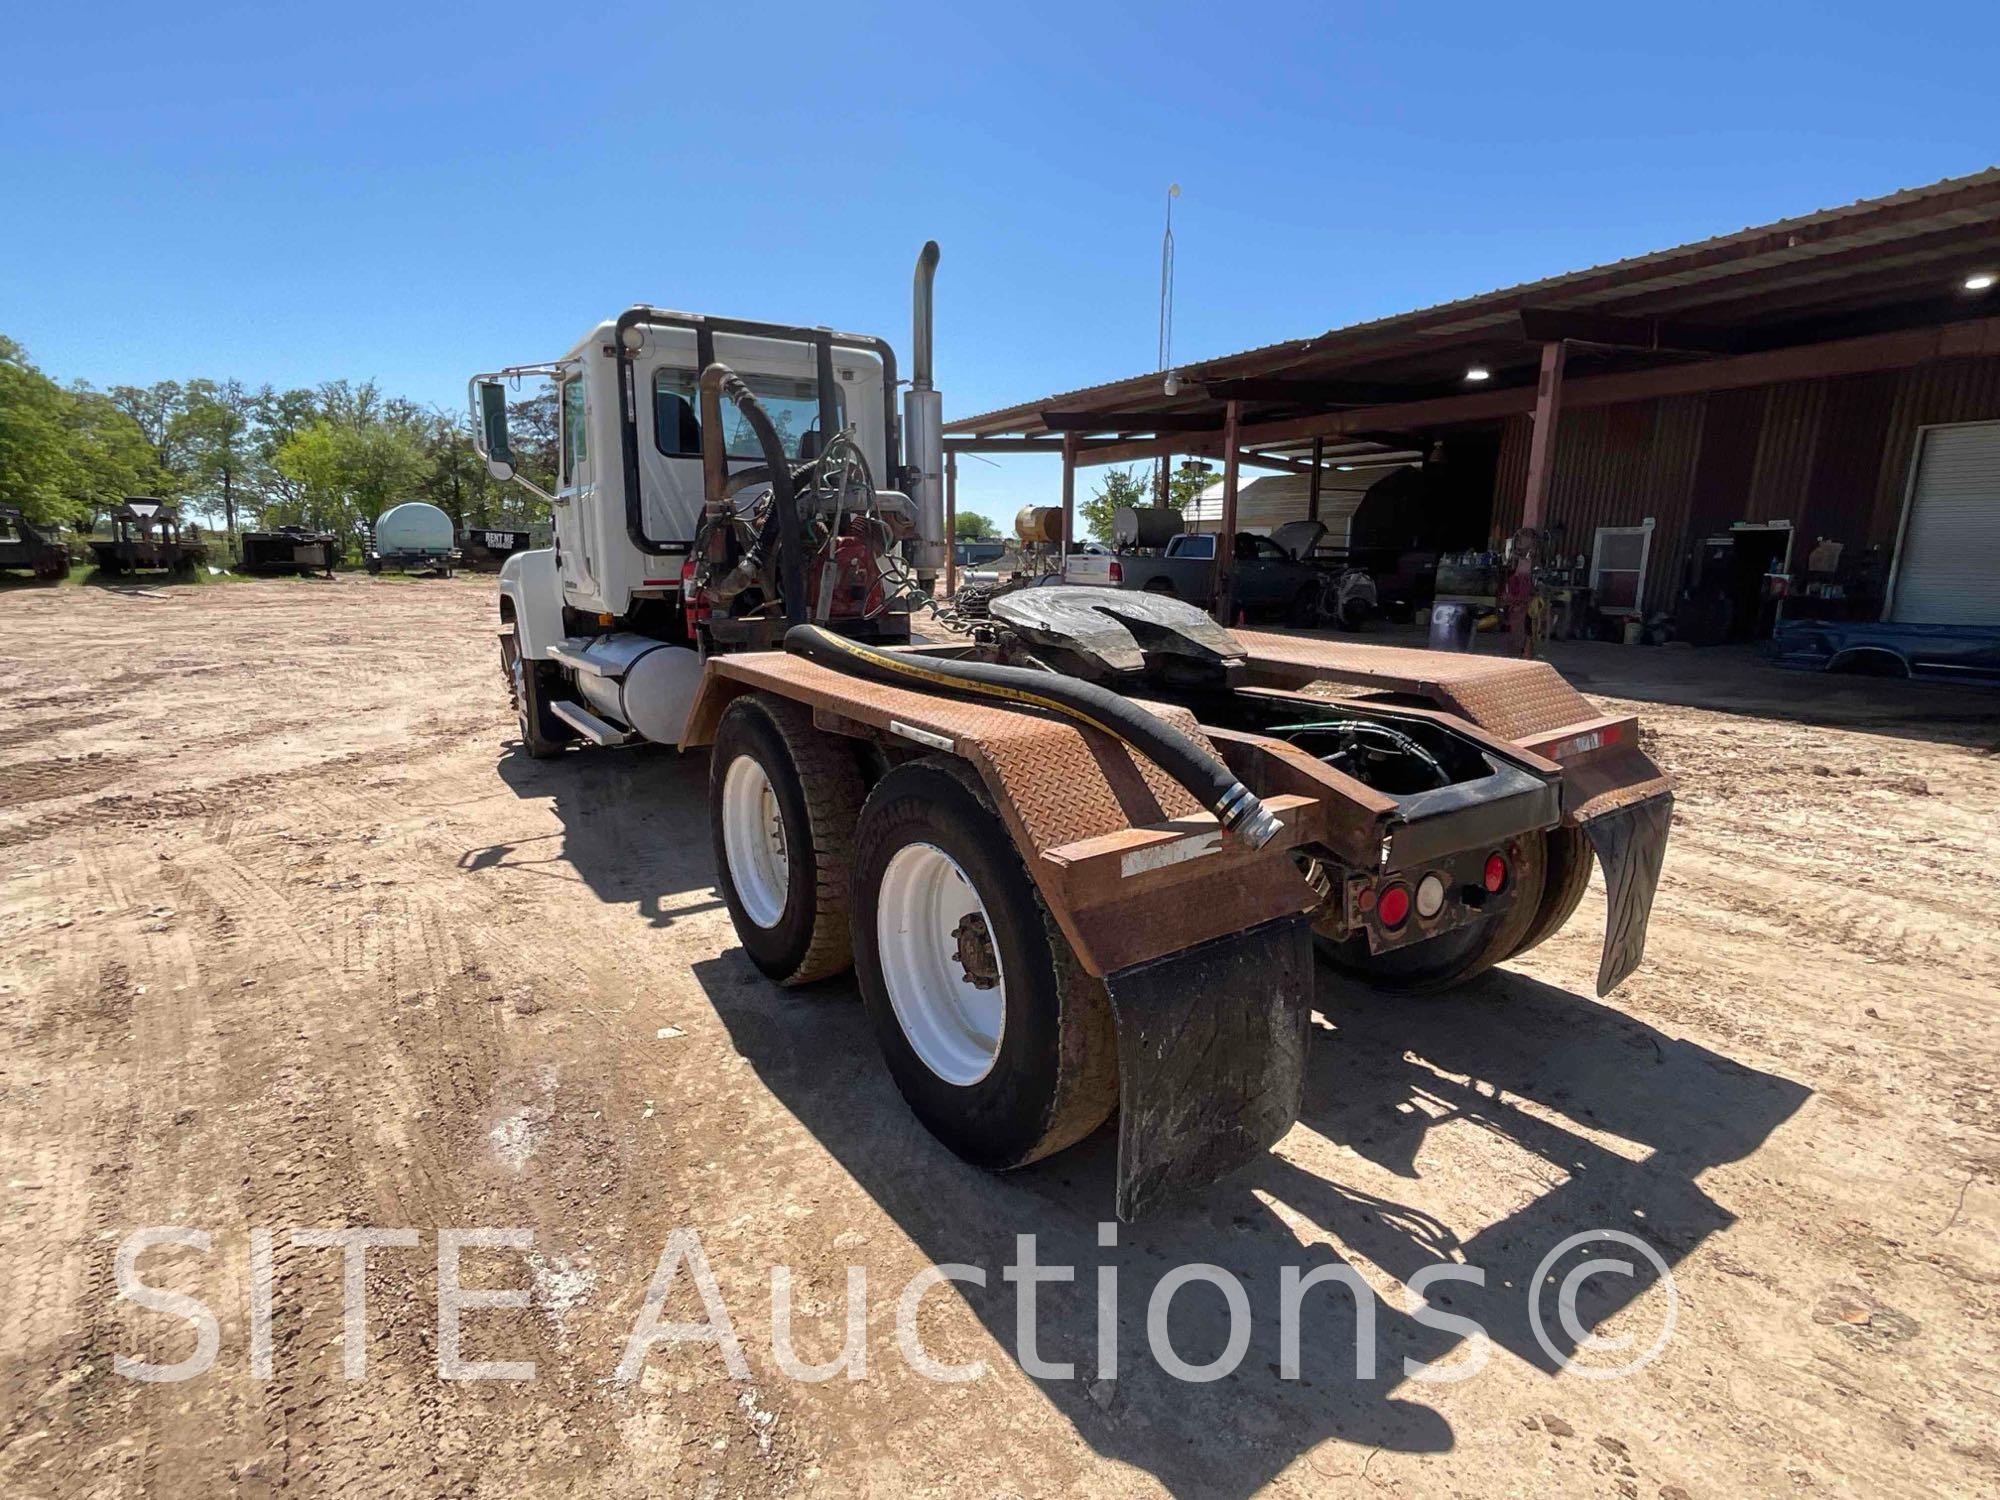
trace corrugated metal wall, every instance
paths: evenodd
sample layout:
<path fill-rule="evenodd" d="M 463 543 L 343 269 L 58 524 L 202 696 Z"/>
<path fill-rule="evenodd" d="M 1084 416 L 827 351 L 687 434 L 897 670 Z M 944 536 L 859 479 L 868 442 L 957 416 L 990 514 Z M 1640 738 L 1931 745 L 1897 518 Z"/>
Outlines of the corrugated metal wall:
<path fill-rule="evenodd" d="M 1869 526 L 1869 541 L 1887 548 L 1893 546 L 1904 500 L 1918 427 L 1939 423 L 2000 419 L 2000 359 L 1968 359 L 1937 362 L 1905 373 L 1899 380 L 1888 415 L 1886 440 L 1877 475 Z"/>
<path fill-rule="evenodd" d="M 1548 520 L 1564 524 L 1561 549 L 1590 556 L 1596 527 L 1656 521 L 1644 593 L 1648 610 L 1672 608 L 1691 545 L 1737 520 L 1790 520 L 1799 531 L 1795 567 L 1817 536 L 1829 536 L 1854 548 L 1893 545 L 1918 428 L 1933 423 L 2000 419 L 2000 358 L 1940 361 L 1906 371 L 1797 382 L 1571 411 L 1563 416 L 1552 477 Z M 1520 525 L 1533 420 L 1521 415 L 1504 423 L 1496 476 L 1492 536 L 1503 539 Z"/>

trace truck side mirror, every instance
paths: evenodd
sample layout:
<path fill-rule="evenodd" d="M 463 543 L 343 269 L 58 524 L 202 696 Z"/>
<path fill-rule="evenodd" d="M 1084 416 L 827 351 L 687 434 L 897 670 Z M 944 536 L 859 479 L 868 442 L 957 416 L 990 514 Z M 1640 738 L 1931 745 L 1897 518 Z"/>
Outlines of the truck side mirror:
<path fill-rule="evenodd" d="M 482 382 L 479 386 L 480 414 L 488 471 L 495 479 L 503 482 L 513 479 L 516 471 L 509 439 L 505 388 L 499 382 Z"/>

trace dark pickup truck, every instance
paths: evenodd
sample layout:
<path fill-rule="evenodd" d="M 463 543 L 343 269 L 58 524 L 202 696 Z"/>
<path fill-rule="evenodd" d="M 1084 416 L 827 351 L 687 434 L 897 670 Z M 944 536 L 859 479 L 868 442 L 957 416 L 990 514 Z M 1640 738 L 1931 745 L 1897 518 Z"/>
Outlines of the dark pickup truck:
<path fill-rule="evenodd" d="M 1212 606 L 1216 593 L 1215 566 L 1217 535 L 1181 532 L 1171 538 L 1163 553 L 1070 554 L 1064 573 L 1065 583 L 1164 593 L 1205 608 Z M 1322 585 L 1321 571 L 1297 559 L 1271 538 L 1240 531 L 1235 537 L 1233 599 L 1246 610 L 1278 612 L 1297 623 L 1313 623 L 1319 611 Z"/>

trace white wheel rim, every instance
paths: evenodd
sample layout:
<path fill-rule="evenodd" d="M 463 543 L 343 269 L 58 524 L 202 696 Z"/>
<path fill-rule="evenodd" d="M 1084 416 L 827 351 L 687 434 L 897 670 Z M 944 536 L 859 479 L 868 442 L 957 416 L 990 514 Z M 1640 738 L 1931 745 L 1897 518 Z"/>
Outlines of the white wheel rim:
<path fill-rule="evenodd" d="M 877 908 L 877 942 L 885 987 L 902 1032 L 923 1064 L 948 1083 L 967 1087 L 988 1075 L 997 1059 L 1004 1028 L 1006 978 L 995 951 L 986 988 L 974 982 L 961 955 L 961 930 L 971 917 L 991 940 L 992 924 L 982 899 L 959 865 L 936 846 L 918 841 L 896 851 L 883 873 Z"/>
<path fill-rule="evenodd" d="M 787 899 L 790 867 L 781 810 L 770 780 L 762 766 L 751 755 L 738 755 L 730 764 L 724 778 L 722 809 L 724 844 L 730 877 L 745 915 L 760 928 L 772 928 L 782 919 Z"/>

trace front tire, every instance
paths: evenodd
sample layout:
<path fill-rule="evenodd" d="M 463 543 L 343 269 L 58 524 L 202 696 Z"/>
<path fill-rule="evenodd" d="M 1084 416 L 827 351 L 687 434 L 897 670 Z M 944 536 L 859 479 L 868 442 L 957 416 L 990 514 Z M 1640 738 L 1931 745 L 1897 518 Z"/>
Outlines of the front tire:
<path fill-rule="evenodd" d="M 548 706 L 547 684 L 543 665 L 526 657 L 521 653 L 516 635 L 511 630 L 502 634 L 500 647 L 503 669 L 516 715 L 520 739 L 525 752 L 534 760 L 558 757 L 573 737 L 566 725 L 551 712 Z"/>
<path fill-rule="evenodd" d="M 950 757 L 931 757 L 896 768 L 883 777 L 865 803 L 856 842 L 853 941 L 857 978 L 888 1067 L 911 1110 L 938 1139 L 966 1161 L 996 1170 L 1022 1166 L 1082 1140 L 1109 1117 L 1117 1100 L 1117 1035 L 1102 983 L 1087 974 L 1041 901 L 1006 829 L 971 769 Z"/>
<path fill-rule="evenodd" d="M 852 845 L 864 791 L 859 766 L 846 741 L 815 729 L 809 709 L 785 700 L 750 694 L 733 702 L 718 725 L 710 766 L 710 817 L 717 881 L 744 949 L 761 971 L 783 985 L 805 984 L 840 972 L 850 966 L 849 907 Z"/>

